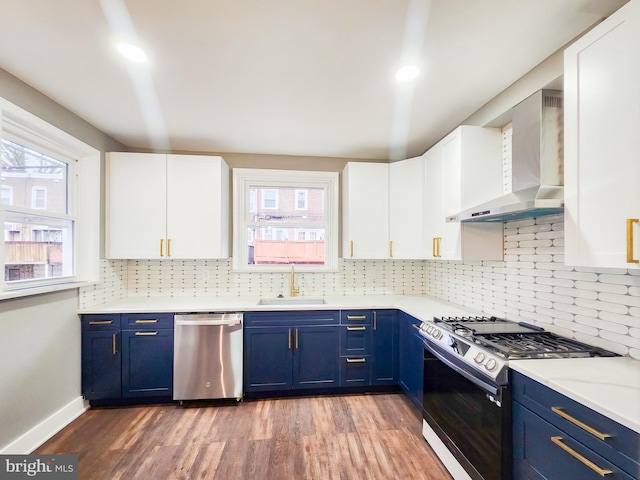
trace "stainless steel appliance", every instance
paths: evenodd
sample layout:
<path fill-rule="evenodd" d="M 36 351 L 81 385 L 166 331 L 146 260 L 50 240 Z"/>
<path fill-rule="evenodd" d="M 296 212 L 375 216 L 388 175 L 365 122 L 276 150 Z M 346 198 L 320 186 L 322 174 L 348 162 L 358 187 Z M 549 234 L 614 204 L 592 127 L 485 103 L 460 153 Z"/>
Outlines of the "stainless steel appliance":
<path fill-rule="evenodd" d="M 512 192 L 503 196 L 448 217 L 446 222 L 498 222 L 560 213 L 564 212 L 563 163 L 563 92 L 555 90 L 540 90 L 512 108 Z"/>
<path fill-rule="evenodd" d="M 174 371 L 173 400 L 215 399 L 230 398 L 241 399 L 243 394 L 242 383 L 243 359 L 243 313 L 215 313 L 211 314 L 187 314 L 174 316 Z"/>
<path fill-rule="evenodd" d="M 612 352 L 559 336 L 532 325 L 517 323 L 494 317 L 443 317 L 424 322 L 418 327 L 424 343 L 423 435 L 456 479 L 506 480 L 512 476 L 511 442 L 511 395 L 508 364 L 509 359 L 615 356 Z"/>

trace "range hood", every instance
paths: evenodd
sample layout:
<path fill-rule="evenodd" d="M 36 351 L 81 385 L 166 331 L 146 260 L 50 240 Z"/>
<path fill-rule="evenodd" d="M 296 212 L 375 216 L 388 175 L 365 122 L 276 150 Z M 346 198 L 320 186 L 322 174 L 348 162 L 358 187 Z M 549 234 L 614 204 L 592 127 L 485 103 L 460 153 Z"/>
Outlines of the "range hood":
<path fill-rule="evenodd" d="M 447 222 L 500 222 L 560 213 L 564 213 L 563 161 L 563 92 L 555 90 L 540 90 L 514 107 L 512 111 L 512 193 L 511 193 L 446 218 Z"/>

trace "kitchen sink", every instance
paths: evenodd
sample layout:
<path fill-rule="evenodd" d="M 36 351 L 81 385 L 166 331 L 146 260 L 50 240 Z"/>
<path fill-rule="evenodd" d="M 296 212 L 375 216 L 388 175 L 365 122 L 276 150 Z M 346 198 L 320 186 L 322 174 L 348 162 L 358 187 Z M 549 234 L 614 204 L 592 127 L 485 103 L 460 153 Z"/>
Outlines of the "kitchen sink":
<path fill-rule="evenodd" d="M 324 298 L 304 297 L 284 297 L 280 298 L 276 297 L 274 298 L 263 298 L 259 300 L 258 305 L 317 305 L 326 304 L 326 300 Z"/>

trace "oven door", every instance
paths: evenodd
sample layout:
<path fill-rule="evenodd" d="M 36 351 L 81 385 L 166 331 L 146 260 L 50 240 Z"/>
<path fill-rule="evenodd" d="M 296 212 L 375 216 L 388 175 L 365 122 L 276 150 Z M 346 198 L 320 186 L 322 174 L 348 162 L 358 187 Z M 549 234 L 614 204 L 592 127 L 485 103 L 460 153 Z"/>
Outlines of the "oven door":
<path fill-rule="evenodd" d="M 423 418 L 472 479 L 503 480 L 511 478 L 512 463 L 511 448 L 511 400 L 509 386 L 501 386 L 476 375 L 460 361 L 425 340 L 424 365 L 423 410 Z"/>

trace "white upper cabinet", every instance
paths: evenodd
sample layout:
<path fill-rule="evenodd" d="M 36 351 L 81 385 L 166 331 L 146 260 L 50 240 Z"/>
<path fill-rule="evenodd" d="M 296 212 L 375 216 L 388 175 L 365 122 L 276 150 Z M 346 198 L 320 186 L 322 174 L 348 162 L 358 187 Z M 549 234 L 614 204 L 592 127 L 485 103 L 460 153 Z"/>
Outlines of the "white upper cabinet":
<path fill-rule="evenodd" d="M 228 257 L 229 219 L 229 168 L 221 157 L 203 156 L 126 153 L 114 152 L 107 155 L 106 169 L 107 173 L 106 190 L 107 219 L 106 226 L 106 257 L 116 259 L 211 259 Z"/>
<path fill-rule="evenodd" d="M 342 254 L 344 259 L 385 259 L 390 258 L 389 221 L 389 164 L 383 163 L 349 162 L 343 171 L 342 182 L 343 232 L 342 230 L 343 245 Z"/>
<path fill-rule="evenodd" d="M 502 193 L 501 135 L 499 131 L 473 126 L 460 126 L 425 153 L 425 186 L 426 203 L 425 228 L 428 252 L 427 258 L 447 260 L 501 260 L 503 256 L 503 223 L 446 223 L 446 217 L 473 206 L 500 197 Z"/>
<path fill-rule="evenodd" d="M 640 254 L 640 94 L 640 1 L 632 0 L 565 50 L 564 59 L 565 139 L 564 168 L 565 188 L 565 261 L 568 265 L 638 269 Z"/>
<path fill-rule="evenodd" d="M 424 199 L 425 187 L 425 160 L 423 156 L 396 162 L 389 164 L 390 206 L 389 226 L 390 234 L 390 252 L 392 258 L 403 259 L 425 259 L 425 203 Z"/>

